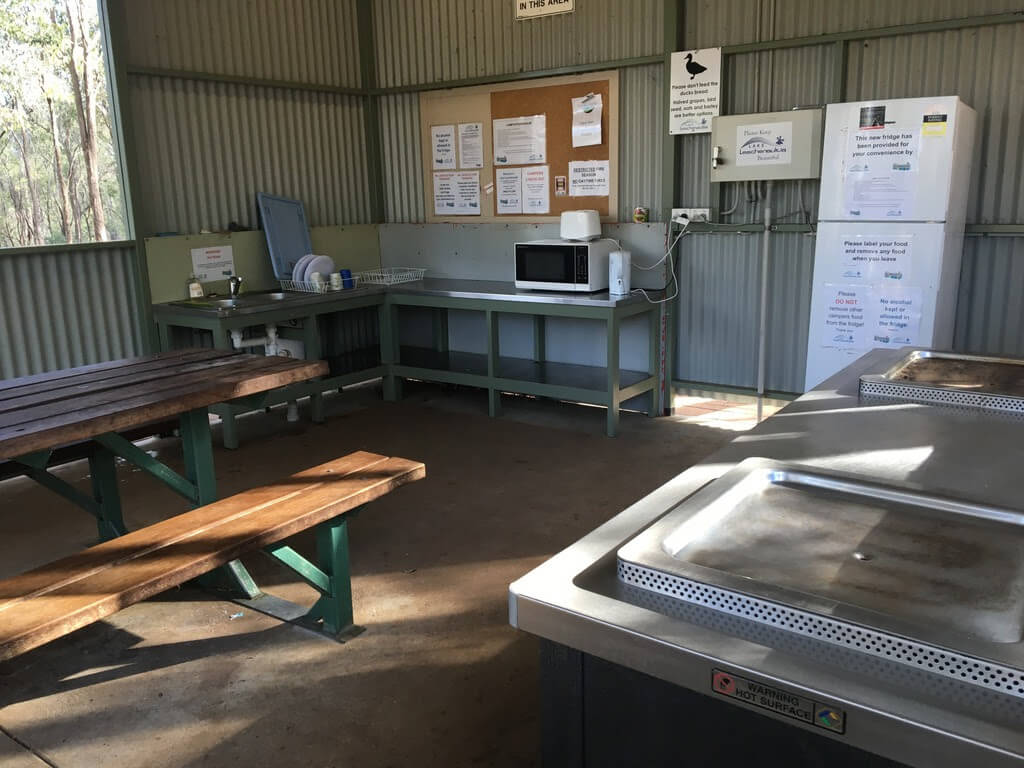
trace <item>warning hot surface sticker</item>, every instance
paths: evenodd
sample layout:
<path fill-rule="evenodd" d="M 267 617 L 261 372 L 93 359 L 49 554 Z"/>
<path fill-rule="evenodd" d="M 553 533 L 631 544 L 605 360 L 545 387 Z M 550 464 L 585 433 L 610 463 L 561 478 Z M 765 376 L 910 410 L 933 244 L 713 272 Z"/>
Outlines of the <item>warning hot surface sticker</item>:
<path fill-rule="evenodd" d="M 845 733 L 846 720 L 845 712 L 837 707 L 808 699 L 780 688 L 763 684 L 722 670 L 712 669 L 712 689 L 715 693 L 739 700 L 748 704 L 840 734 Z"/>

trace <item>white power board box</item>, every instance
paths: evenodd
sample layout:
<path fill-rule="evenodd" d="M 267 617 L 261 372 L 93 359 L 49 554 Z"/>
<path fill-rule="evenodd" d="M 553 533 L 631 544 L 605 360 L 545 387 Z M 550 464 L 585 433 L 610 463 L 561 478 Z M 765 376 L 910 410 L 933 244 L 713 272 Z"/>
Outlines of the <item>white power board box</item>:
<path fill-rule="evenodd" d="M 805 179 L 820 178 L 824 109 L 816 108 L 778 112 L 720 116 L 712 118 L 712 152 L 710 182 L 734 182 L 738 181 Z"/>

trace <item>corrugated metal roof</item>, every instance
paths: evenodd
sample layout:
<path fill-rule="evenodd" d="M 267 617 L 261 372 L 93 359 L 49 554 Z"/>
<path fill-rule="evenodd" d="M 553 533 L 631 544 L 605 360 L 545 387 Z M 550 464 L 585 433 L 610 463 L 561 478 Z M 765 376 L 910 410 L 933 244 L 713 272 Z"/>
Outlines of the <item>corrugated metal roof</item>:
<path fill-rule="evenodd" d="M 662 0 L 588 0 L 578 3 L 574 13 L 516 22 L 513 3 L 508 0 L 479 0 L 469 3 L 458 0 L 379 0 L 374 5 L 375 40 L 379 85 L 386 87 L 452 80 L 613 60 L 655 54 L 663 51 Z"/>
<path fill-rule="evenodd" d="M 258 78 L 296 81 L 326 85 L 356 87 L 360 85 L 359 47 L 355 0 L 218 0 L 212 3 L 201 0 L 131 0 L 120 5 L 125 8 L 129 64 L 133 66 L 180 69 Z"/>
<path fill-rule="evenodd" d="M 98 244 L 95 248 L 24 254 L 0 254 L 0 339 L 0 380 L 140 354 L 143 346 L 137 309 L 138 301 L 135 278 L 135 252 L 132 246 Z"/>
<path fill-rule="evenodd" d="M 369 222 L 370 218 L 363 99 L 351 96 L 145 76 L 131 76 L 131 101 L 141 183 L 146 235 L 166 231 L 190 233 L 225 227 L 232 221 L 255 227 L 255 194 L 262 191 L 303 200 L 311 226 Z"/>

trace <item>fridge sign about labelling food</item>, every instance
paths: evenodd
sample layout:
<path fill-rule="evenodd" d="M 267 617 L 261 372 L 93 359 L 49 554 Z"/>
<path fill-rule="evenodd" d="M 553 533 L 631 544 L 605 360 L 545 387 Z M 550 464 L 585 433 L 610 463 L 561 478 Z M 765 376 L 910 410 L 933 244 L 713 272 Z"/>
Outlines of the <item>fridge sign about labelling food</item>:
<path fill-rule="evenodd" d="M 515 8 L 515 16 L 517 20 L 526 20 L 551 15 L 574 12 L 574 0 L 513 0 Z"/>
<path fill-rule="evenodd" d="M 225 280 L 234 274 L 233 246 L 219 246 L 212 247 L 190 249 L 194 275 L 201 282 L 220 280 Z"/>
<path fill-rule="evenodd" d="M 546 114 L 509 118 L 493 119 L 493 128 L 494 165 L 499 166 L 536 164 L 546 162 Z"/>
<path fill-rule="evenodd" d="M 909 234 L 899 234 L 890 236 L 846 234 L 841 237 L 841 260 L 842 278 L 850 280 L 862 280 L 873 284 L 888 283 L 893 284 L 906 282 L 912 274 L 913 236 Z"/>
<path fill-rule="evenodd" d="M 456 169 L 455 143 L 455 125 L 440 125 L 431 127 L 431 141 L 433 161 L 433 170 Z"/>
<path fill-rule="evenodd" d="M 670 99 L 669 104 L 669 134 L 707 133 L 711 131 L 711 118 L 720 115 L 720 92 L 721 48 L 711 48 L 698 50 L 675 52 L 671 55 Z"/>
<path fill-rule="evenodd" d="M 791 149 L 792 141 L 792 121 L 737 126 L 736 149 L 736 165 L 741 166 L 790 164 L 792 159 Z"/>
<path fill-rule="evenodd" d="M 599 160 L 597 161 L 569 161 L 569 196 L 574 197 L 586 197 L 590 196 L 605 197 L 609 196 L 609 160 Z"/>

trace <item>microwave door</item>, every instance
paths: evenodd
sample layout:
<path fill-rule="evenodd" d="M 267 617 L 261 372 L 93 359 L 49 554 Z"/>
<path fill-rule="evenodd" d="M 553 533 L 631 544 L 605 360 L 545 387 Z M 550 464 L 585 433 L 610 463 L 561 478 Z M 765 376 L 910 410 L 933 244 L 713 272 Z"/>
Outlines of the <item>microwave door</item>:
<path fill-rule="evenodd" d="M 524 245 L 516 245 L 516 282 L 524 287 L 554 290 L 573 290 L 576 282 L 576 256 L 574 247 L 563 245 L 542 246 L 535 244 Z"/>

